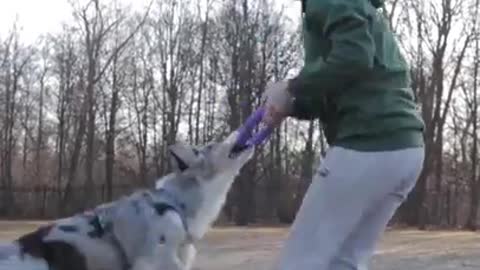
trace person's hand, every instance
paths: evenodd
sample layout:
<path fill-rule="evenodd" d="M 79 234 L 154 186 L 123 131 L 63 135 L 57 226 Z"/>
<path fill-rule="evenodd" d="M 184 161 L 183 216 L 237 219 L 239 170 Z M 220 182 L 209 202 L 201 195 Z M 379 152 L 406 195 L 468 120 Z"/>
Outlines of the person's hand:
<path fill-rule="evenodd" d="M 271 127 L 275 127 L 279 126 L 282 122 L 291 112 L 293 108 L 293 98 L 287 89 L 288 89 L 288 81 L 281 81 L 279 82 L 272 83 L 267 86 L 262 98 L 264 102 L 264 106 L 266 111 L 263 121 L 267 126 Z"/>

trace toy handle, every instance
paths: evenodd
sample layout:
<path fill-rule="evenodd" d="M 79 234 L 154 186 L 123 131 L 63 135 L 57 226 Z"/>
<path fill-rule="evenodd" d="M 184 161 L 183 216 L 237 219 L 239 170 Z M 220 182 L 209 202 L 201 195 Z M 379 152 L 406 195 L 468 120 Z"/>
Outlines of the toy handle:
<path fill-rule="evenodd" d="M 265 109 L 261 107 L 252 114 L 249 117 L 245 122 L 243 126 L 239 129 L 239 133 L 236 144 L 233 150 L 239 152 L 243 150 L 248 147 L 261 145 L 273 132 L 273 128 L 269 127 L 265 127 L 256 134 L 252 134 L 254 128 L 260 124 L 265 114 Z"/>

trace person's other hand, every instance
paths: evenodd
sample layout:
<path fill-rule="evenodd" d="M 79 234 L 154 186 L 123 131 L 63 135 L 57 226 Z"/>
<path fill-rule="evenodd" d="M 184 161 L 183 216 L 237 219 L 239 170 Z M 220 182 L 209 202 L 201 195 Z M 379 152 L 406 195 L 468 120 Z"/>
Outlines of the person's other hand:
<path fill-rule="evenodd" d="M 267 86 L 262 98 L 264 102 L 264 106 L 266 111 L 263 121 L 265 124 L 271 127 L 275 127 L 279 126 L 286 117 L 291 113 L 293 106 L 293 99 L 292 95 L 288 92 L 288 81 L 281 81 L 279 82 L 272 83 Z"/>

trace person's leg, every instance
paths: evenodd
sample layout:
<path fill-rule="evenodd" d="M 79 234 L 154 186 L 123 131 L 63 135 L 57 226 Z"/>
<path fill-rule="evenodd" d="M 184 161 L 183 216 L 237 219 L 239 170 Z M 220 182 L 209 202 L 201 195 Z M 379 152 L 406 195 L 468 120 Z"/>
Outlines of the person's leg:
<path fill-rule="evenodd" d="M 389 199 L 384 201 L 376 210 L 364 216 L 361 222 L 358 226 L 358 229 L 353 231 L 344 242 L 344 243 L 338 252 L 332 260 L 328 269 L 331 270 L 368 270 L 368 261 L 373 253 L 375 245 L 382 233 L 384 232 L 386 225 L 401 202 L 398 198 L 391 197 Z"/>
<path fill-rule="evenodd" d="M 405 155 L 396 152 L 364 153 L 335 147 L 330 150 L 310 186 L 292 227 L 284 248 L 281 252 L 276 270 L 292 270 L 296 269 L 309 270 L 322 270 L 329 269 L 330 263 L 341 249 L 348 237 L 362 221 L 363 217 L 367 214 L 369 209 L 393 190 L 405 177 L 405 171 L 411 171 L 416 160 L 405 161 Z"/>
<path fill-rule="evenodd" d="M 350 234 L 343 244 L 341 248 L 331 262 L 329 270 L 364 270 L 368 269 L 368 264 L 369 260 L 373 254 L 376 244 L 381 236 L 384 232 L 388 223 L 398 208 L 407 197 L 411 190 L 414 186 L 418 178 L 422 168 L 423 158 L 423 149 L 416 150 L 410 149 L 403 154 L 411 160 L 418 160 L 417 167 L 410 170 L 410 174 L 393 190 L 389 193 L 381 200 L 374 204 L 365 214 L 358 225 Z"/>

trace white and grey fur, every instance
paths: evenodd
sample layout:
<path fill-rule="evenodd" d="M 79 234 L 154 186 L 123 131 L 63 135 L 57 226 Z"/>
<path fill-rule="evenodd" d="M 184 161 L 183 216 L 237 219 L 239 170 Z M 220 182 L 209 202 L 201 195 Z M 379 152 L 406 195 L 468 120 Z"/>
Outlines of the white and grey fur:
<path fill-rule="evenodd" d="M 240 170 L 250 159 L 253 153 L 252 147 L 232 156 L 232 151 L 237 135 L 235 131 L 226 140 L 201 147 L 195 147 L 180 143 L 170 147 L 173 172 L 157 181 L 155 189 L 150 191 L 140 191 L 114 202 L 100 206 L 95 209 L 105 228 L 105 234 L 94 236 L 91 221 L 83 214 L 55 221 L 48 227 L 44 227 L 20 238 L 12 244 L 0 248 L 0 270 L 40 270 L 54 267 L 58 270 L 111 270 L 126 269 L 124 261 L 128 261 L 128 270 L 190 270 L 196 254 L 195 243 L 203 237 L 219 214 L 225 201 L 227 193 Z M 159 209 L 158 205 L 172 202 L 164 196 L 166 191 L 182 208 L 182 212 L 175 207 Z M 65 265 L 72 265 L 69 258 L 76 258 L 78 267 L 61 268 Z"/>
<path fill-rule="evenodd" d="M 199 148 L 191 147 L 180 144 L 172 147 L 173 155 L 176 171 L 172 174 L 157 181 L 156 189 L 163 188 L 174 194 L 185 206 L 185 218 L 189 232 L 184 231 L 180 223 L 181 217 L 173 211 L 165 220 L 168 225 L 164 226 L 172 229 L 172 235 L 177 236 L 167 242 L 169 255 L 173 260 L 174 267 L 164 269 L 178 269 L 187 270 L 191 268 L 196 253 L 194 243 L 187 241 L 190 237 L 195 242 L 202 238 L 217 218 L 224 204 L 228 192 L 241 168 L 249 161 L 253 154 L 253 148 L 249 148 L 242 152 L 232 157 L 231 152 L 237 136 L 236 132 L 228 137 L 223 143 L 212 144 Z"/>

